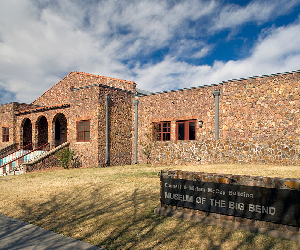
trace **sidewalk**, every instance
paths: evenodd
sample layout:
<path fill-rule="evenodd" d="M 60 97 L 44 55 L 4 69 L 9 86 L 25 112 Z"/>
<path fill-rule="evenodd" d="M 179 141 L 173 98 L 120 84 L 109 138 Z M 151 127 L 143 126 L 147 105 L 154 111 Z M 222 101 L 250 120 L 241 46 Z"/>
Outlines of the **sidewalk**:
<path fill-rule="evenodd" d="M 0 214 L 0 250 L 18 250 L 22 249 L 29 250 L 47 250 L 51 249 L 66 250 L 99 250 L 100 248 L 81 241 L 70 238 L 36 226 L 13 218 Z"/>

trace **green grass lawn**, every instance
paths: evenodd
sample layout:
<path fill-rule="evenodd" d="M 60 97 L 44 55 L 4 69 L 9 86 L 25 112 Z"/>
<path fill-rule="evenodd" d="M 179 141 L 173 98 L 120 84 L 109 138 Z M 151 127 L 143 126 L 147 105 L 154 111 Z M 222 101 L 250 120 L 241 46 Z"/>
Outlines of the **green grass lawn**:
<path fill-rule="evenodd" d="M 1 192 L 0 213 L 14 217 L 56 232 L 108 249 L 300 249 L 300 243 L 248 232 L 204 225 L 197 223 L 158 216 L 154 214 L 153 209 L 159 204 L 160 194 L 160 181 L 153 168 L 145 165 L 134 165 L 130 166 L 47 171 L 14 176 L 0 177 L 0 188 Z M 208 172 L 287 177 L 300 177 L 300 167 L 232 165 L 209 165 L 201 166 L 174 167 L 171 169 L 179 169 L 203 172 Z M 157 167 L 158 171 L 165 167 Z"/>

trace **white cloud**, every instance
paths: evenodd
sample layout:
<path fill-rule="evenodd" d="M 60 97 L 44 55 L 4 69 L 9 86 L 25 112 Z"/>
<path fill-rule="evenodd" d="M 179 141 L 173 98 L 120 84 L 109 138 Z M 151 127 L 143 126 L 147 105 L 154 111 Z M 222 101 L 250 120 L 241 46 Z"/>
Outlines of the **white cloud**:
<path fill-rule="evenodd" d="M 173 57 L 184 58 L 202 58 L 206 56 L 212 50 L 213 46 L 213 45 L 208 44 L 201 40 L 187 39 L 183 39 L 173 43 L 172 48 L 170 48 L 169 55 L 170 53 Z"/>
<path fill-rule="evenodd" d="M 174 58 L 166 57 L 164 61 L 155 65 L 149 65 L 143 68 L 138 67 L 134 70 L 137 75 L 136 82 L 141 83 L 140 87 L 146 90 L 159 91 L 188 87 L 219 83 L 225 80 L 244 77 L 282 72 L 296 70 L 300 70 L 300 38 L 298 34 L 300 33 L 300 25 L 297 21 L 295 24 L 275 29 L 270 35 L 258 41 L 253 50 L 251 56 L 245 59 L 233 61 L 233 60 L 227 62 L 215 61 L 212 66 L 205 65 L 197 66 L 193 66 L 183 62 L 179 62 Z"/>
<path fill-rule="evenodd" d="M 208 3 L 196 0 L 182 1 L 175 5 L 168 4 L 168 1 L 151 1 L 146 0 L 142 1 L 134 1 L 126 2 L 115 1 L 108 6 L 99 5 L 98 12 L 102 12 L 103 8 L 105 12 L 96 18 L 93 14 L 91 19 L 96 31 L 103 30 L 102 26 L 108 21 L 109 27 L 105 32 L 111 31 L 110 35 L 118 41 L 118 55 L 121 59 L 130 57 L 138 54 L 145 55 L 152 53 L 154 49 L 159 49 L 166 46 L 170 46 L 170 40 L 178 36 L 180 40 L 188 31 L 187 26 L 188 19 L 194 21 L 209 14 L 215 9 L 216 5 L 214 1 Z M 124 32 L 124 35 L 116 35 L 116 32 Z M 110 9 L 113 4 L 115 9 Z"/>
<path fill-rule="evenodd" d="M 295 6 L 299 4 L 299 0 L 282 1 L 280 0 L 274 0 L 270 1 L 253 1 L 244 7 L 237 5 L 232 4 L 226 6 L 222 8 L 218 17 L 214 19 L 215 24 L 214 25 L 213 30 L 221 30 L 225 28 L 234 28 L 242 25 L 245 23 L 252 22 L 260 24 L 273 19 L 281 15 L 283 15 L 291 11 Z"/>
<path fill-rule="evenodd" d="M 75 70 L 130 79 L 132 75 L 122 60 L 129 60 L 137 56 L 150 54 L 155 50 L 167 45 L 174 34 L 181 33 L 181 27 L 187 19 L 195 20 L 211 12 L 214 7 L 214 2 L 204 3 L 195 0 L 189 1 L 183 1 L 175 5 L 160 1 L 101 1 L 96 5 L 90 6 L 85 2 L 59 1 L 30 1 L 2 0 L 0 11 L 0 67 L 0 84 L 5 90 L 15 93 L 17 101 L 30 102 L 54 84 L 63 75 Z"/>
<path fill-rule="evenodd" d="M 206 65 L 196 66 L 183 61 L 188 58 L 197 59 L 205 58 L 211 52 L 214 45 L 202 40 L 201 37 L 206 35 L 204 31 L 230 28 L 253 20 L 257 22 L 265 21 L 273 15 L 277 16 L 288 12 L 297 1 L 290 1 L 281 8 L 279 1 L 268 5 L 255 1 L 244 7 L 238 7 L 231 5 L 227 5 L 222 9 L 221 1 L 201 1 L 197 0 L 175 1 L 144 0 L 124 1 L 113 0 L 107 1 L 78 1 L 64 0 L 60 1 L 44 0 L 1 0 L 0 17 L 0 89 L 4 89 L 0 102 L 9 101 L 31 102 L 65 76 L 72 71 L 81 71 L 130 80 L 135 80 L 140 88 L 156 91 L 214 83 L 231 78 L 270 73 L 300 68 L 297 58 L 299 39 L 295 36 L 299 33 L 297 25 L 275 29 L 267 36 L 261 38 L 253 50 L 251 56 L 244 60 L 224 62 L 217 61 L 211 66 Z M 154 65 L 150 62 L 152 54 L 164 48 L 167 52 L 164 60 Z M 221 14 L 219 19 L 212 18 L 219 15 L 219 10 Z M 196 27 L 189 23 L 197 23 Z M 290 37 L 293 41 L 284 37 Z"/>
<path fill-rule="evenodd" d="M 80 13 L 79 9 L 75 9 L 66 1 L 62 2 L 66 5 L 54 9 L 48 8 L 40 10 L 29 2 L 24 1 L 22 5 L 15 4 L 20 8 L 10 9 L 9 4 L 4 4 L 8 7 L 2 9 L 2 14 L 6 13 L 5 20 L 1 19 L 1 25 L 0 29 L 2 34 L 0 46 L 0 80 L 1 78 L 0 86 L 6 90 L 15 93 L 17 101 L 26 102 L 30 102 L 60 80 L 59 74 L 66 74 L 72 71 L 77 70 L 88 71 L 92 73 L 101 72 L 108 75 L 122 71 L 126 71 L 126 66 L 113 59 L 108 52 L 110 44 L 107 44 L 108 50 L 104 51 L 100 49 L 103 45 L 100 41 L 95 40 L 92 35 L 78 28 L 79 24 L 74 17 L 79 17 Z M 60 12 L 66 9 L 71 10 L 72 15 L 67 16 Z"/>

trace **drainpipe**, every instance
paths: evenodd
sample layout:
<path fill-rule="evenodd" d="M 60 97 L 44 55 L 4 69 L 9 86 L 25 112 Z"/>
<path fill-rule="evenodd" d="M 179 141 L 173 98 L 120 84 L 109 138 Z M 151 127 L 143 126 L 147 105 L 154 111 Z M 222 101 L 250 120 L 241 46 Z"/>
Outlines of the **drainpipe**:
<path fill-rule="evenodd" d="M 133 102 L 135 106 L 135 138 L 134 153 L 134 164 L 137 164 L 137 148 L 138 132 L 138 108 L 139 100 L 134 100 Z"/>
<path fill-rule="evenodd" d="M 219 140 L 219 102 L 220 90 L 213 90 L 213 94 L 215 98 L 215 140 Z"/>
<path fill-rule="evenodd" d="M 109 157 L 110 159 L 109 154 L 109 104 L 110 96 L 108 95 L 105 96 L 106 104 L 106 146 L 105 159 L 105 163 L 108 167 L 109 163 Z"/>

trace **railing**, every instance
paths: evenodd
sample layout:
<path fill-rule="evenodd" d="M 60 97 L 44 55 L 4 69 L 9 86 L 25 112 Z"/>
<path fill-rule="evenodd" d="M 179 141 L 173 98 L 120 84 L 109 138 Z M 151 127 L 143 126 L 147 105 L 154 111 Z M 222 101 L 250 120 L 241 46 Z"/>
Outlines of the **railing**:
<path fill-rule="evenodd" d="M 64 148 L 69 147 L 70 143 L 71 142 L 66 142 L 54 148 L 49 151 L 44 153 L 44 154 L 38 156 L 37 158 L 30 161 L 22 164 L 21 168 L 22 168 L 24 172 L 32 172 L 32 171 L 44 169 L 54 167 L 55 165 L 55 161 L 57 161 L 57 157 L 53 157 L 56 153 Z"/>
<path fill-rule="evenodd" d="M 5 147 L 0 149 L 0 159 L 10 154 L 11 153 L 15 152 L 15 150 L 18 150 L 19 146 L 18 148 L 19 144 L 17 143 L 13 143 Z"/>
<path fill-rule="evenodd" d="M 17 158 L 18 157 L 22 156 L 21 155 L 17 155 L 17 151 L 18 153 L 19 151 L 29 149 L 31 147 L 32 143 L 31 143 L 27 145 L 26 145 L 21 148 L 17 148 L 17 149 L 1 157 L 0 162 L 0 168 L 5 165 L 9 162 L 10 162 Z M 11 158 L 6 161 L 8 162 L 4 162 L 4 159 L 9 156 L 11 155 Z"/>
<path fill-rule="evenodd" d="M 2 171 L 2 175 L 6 173 L 8 173 L 14 171 L 14 173 L 19 170 L 18 167 L 22 164 L 29 161 L 34 159 L 45 152 L 45 151 L 49 151 L 49 143 L 47 143 L 33 150 L 27 151 L 29 152 L 23 151 L 26 152 L 26 153 L 8 162 L 0 167 L 0 175 Z"/>

